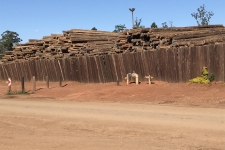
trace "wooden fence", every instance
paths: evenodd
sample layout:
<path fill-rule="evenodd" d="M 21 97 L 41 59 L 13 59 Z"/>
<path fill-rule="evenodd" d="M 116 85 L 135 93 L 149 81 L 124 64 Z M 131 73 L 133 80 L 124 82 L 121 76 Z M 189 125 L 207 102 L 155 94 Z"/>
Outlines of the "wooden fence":
<path fill-rule="evenodd" d="M 178 49 L 174 48 L 168 49 L 170 50 L 161 49 L 153 51 L 146 51 L 142 52 L 112 55 L 89 57 L 82 57 L 66 59 L 52 60 L 39 60 L 20 62 L 21 63 L 16 62 L 0 65 L 0 80 L 7 80 L 8 77 L 15 81 L 19 81 L 21 77 L 25 77 L 25 80 L 28 81 L 32 79 L 32 76 L 36 76 L 36 80 L 44 80 L 45 76 L 48 76 L 50 81 L 58 81 L 61 76 L 64 81 L 76 81 L 84 83 L 101 83 L 123 81 L 127 73 L 134 71 L 140 75 L 140 81 L 143 81 L 145 76 L 150 74 L 156 80 L 171 82 L 186 82 L 190 79 L 201 75 L 201 71 L 204 66 L 208 67 L 209 72 L 214 73 L 216 81 L 225 81 L 224 71 L 225 67 L 224 63 L 225 59 L 225 44 L 214 44 L 216 45 L 199 46 L 195 47 L 181 48 Z"/>

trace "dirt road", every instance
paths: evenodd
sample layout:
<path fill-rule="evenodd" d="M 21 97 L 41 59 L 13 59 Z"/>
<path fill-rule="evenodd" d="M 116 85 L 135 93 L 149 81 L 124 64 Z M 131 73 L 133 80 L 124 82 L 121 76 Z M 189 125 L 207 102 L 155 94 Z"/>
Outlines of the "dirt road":
<path fill-rule="evenodd" d="M 127 149 L 125 150 L 166 149 L 198 150 L 225 149 L 225 109 L 211 108 L 197 108 L 185 107 L 165 106 L 145 104 L 119 103 L 89 102 L 63 101 L 44 99 L 33 100 L 25 99 L 6 99 L 0 98 L 0 149 L 3 150 L 67 150 L 71 149 L 94 150 L 104 149 L 114 150 Z"/>

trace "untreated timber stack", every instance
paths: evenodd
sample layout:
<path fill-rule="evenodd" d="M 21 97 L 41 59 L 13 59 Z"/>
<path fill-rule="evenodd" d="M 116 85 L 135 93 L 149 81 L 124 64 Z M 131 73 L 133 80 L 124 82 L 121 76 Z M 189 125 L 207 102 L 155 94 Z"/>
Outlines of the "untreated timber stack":
<path fill-rule="evenodd" d="M 116 44 L 118 49 L 128 52 L 136 52 L 146 50 L 155 50 L 160 48 L 164 48 L 167 49 L 173 47 L 181 47 L 200 46 L 209 44 L 213 44 L 223 42 L 225 42 L 225 29 L 223 25 L 210 25 L 208 26 L 195 26 L 191 27 L 169 28 L 139 28 L 128 30 L 123 30 L 125 31 L 121 34 L 120 34 Z"/>
<path fill-rule="evenodd" d="M 172 47 L 179 48 L 183 47 L 200 46 L 205 45 L 225 42 L 225 27 L 222 25 L 211 25 L 207 26 L 194 26 L 190 27 L 168 28 L 134 28 L 129 30 L 125 30 L 121 33 L 108 32 L 104 31 L 86 30 L 73 29 L 67 31 L 63 31 L 63 34 L 53 34 L 50 36 L 45 36 L 40 40 L 34 40 L 32 39 L 28 42 L 24 44 L 20 44 L 14 47 L 14 51 L 7 51 L 3 57 L 2 61 L 7 62 L 24 60 L 43 59 L 52 59 L 73 57 L 86 56 L 105 55 L 122 53 L 139 52 L 146 50 L 156 50 L 161 48 L 168 49 Z"/>
<path fill-rule="evenodd" d="M 89 30 L 71 29 L 73 30 L 63 31 L 63 34 L 53 34 L 50 36 L 45 36 L 40 40 L 30 39 L 29 42 L 15 46 L 13 51 L 6 51 L 2 59 L 3 62 L 18 61 L 24 60 L 43 59 L 52 59 L 69 57 L 88 56 L 86 55 L 93 56 L 95 55 L 112 54 L 117 52 L 112 50 L 115 46 L 115 42 L 118 36 L 118 33 L 109 32 L 101 31 Z"/>

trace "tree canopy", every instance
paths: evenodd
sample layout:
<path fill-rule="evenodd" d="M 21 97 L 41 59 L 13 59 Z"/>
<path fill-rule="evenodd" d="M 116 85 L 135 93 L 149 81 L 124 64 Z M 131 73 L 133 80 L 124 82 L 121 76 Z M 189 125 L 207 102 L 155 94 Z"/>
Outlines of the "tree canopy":
<path fill-rule="evenodd" d="M 205 6 L 204 4 L 197 9 L 197 12 L 192 13 L 191 16 L 194 17 L 197 22 L 198 26 L 206 25 L 210 25 L 209 24 L 211 17 L 215 14 L 211 11 L 209 12 L 205 10 Z"/>
<path fill-rule="evenodd" d="M 120 25 L 116 25 L 114 31 L 112 32 L 117 32 L 118 33 L 124 31 L 126 28 L 125 24 L 121 25 L 123 24 L 118 24 Z"/>
<path fill-rule="evenodd" d="M 168 28 L 168 26 L 166 22 L 162 23 L 162 28 Z"/>
<path fill-rule="evenodd" d="M 158 27 L 154 21 L 151 25 L 151 28 L 158 28 Z"/>
<path fill-rule="evenodd" d="M 19 38 L 19 34 L 15 32 L 7 30 L 8 31 L 6 31 L 1 34 L 2 38 L 0 40 L 0 52 L 3 53 L 5 51 L 9 51 L 13 49 L 11 48 L 17 44 L 23 40 Z"/>
<path fill-rule="evenodd" d="M 90 30 L 98 30 L 96 29 L 98 28 L 94 27 Z"/>

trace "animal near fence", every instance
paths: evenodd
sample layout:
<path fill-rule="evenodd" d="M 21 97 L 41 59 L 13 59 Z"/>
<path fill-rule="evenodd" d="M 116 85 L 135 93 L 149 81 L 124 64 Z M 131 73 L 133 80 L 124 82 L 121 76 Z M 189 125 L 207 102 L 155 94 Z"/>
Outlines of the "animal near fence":
<path fill-rule="evenodd" d="M 222 44 L 217 44 L 202 46 L 198 46 L 179 48 L 162 49 L 151 51 L 145 50 L 147 51 L 140 52 L 99 56 L 86 56 L 61 59 L 46 59 L 18 62 L 14 62 L 0 65 L 0 80 L 7 80 L 8 76 L 14 81 L 20 81 L 21 77 L 24 77 L 26 81 L 32 80 L 32 76 L 36 76 L 36 80 L 44 80 L 47 75 L 50 81 L 59 81 L 60 76 L 65 81 L 75 81 L 83 83 L 101 83 L 123 81 L 127 73 L 134 71 L 139 75 L 139 80 L 144 82 L 146 74 L 154 77 L 154 79 L 169 82 L 186 82 L 190 79 L 201 75 L 202 68 L 206 66 L 209 72 L 214 73 L 216 81 L 225 81 L 224 71 L 225 69 L 225 44 L 221 43 Z"/>

